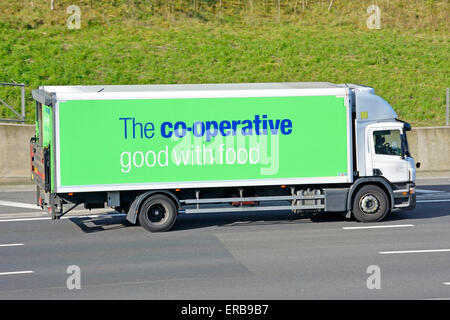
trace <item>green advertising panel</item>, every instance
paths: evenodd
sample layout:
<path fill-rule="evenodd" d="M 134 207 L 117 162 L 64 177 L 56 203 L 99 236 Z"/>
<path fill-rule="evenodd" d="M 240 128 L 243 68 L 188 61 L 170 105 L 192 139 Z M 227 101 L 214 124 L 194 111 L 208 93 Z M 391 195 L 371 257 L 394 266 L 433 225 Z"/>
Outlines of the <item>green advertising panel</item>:
<path fill-rule="evenodd" d="M 59 172 L 60 186 L 145 184 L 204 181 L 254 180 L 269 179 L 321 177 L 344 177 L 348 175 L 347 111 L 343 97 L 329 96 L 299 96 L 289 97 L 201 98 L 121 100 L 83 100 L 59 102 L 58 112 L 59 122 Z"/>

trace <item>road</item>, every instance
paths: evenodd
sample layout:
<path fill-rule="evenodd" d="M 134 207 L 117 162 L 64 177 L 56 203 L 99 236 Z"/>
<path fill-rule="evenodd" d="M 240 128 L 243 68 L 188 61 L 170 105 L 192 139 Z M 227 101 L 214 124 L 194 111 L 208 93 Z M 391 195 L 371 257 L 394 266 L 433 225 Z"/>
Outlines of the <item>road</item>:
<path fill-rule="evenodd" d="M 450 299 L 450 180 L 438 179 L 419 183 L 417 208 L 412 211 L 394 213 L 384 222 L 372 224 L 362 224 L 333 215 L 301 217 L 289 212 L 253 212 L 229 214 L 181 215 L 171 232 L 154 234 L 129 224 L 124 217 L 109 210 L 97 217 L 83 216 L 84 212 L 77 212 L 65 219 L 54 222 L 33 207 L 34 193 L 28 189 L 0 187 L 0 299 Z M 75 276 L 69 266 L 77 266 L 80 273 L 80 289 L 68 289 Z"/>

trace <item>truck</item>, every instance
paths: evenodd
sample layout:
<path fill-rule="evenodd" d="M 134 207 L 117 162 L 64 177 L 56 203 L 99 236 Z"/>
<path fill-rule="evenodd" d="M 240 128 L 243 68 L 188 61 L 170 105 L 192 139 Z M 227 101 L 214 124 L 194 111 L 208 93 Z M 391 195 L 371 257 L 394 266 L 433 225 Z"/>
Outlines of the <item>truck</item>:
<path fill-rule="evenodd" d="M 59 219 L 77 205 L 83 204 L 86 209 L 110 207 L 126 214 L 126 219 L 133 224 L 139 224 L 152 233 L 172 229 L 178 214 L 225 212 L 289 210 L 296 214 L 336 213 L 361 222 L 379 222 L 396 209 L 413 209 L 416 203 L 415 186 L 415 163 L 408 150 L 407 131 L 411 130 L 411 124 L 400 120 L 391 105 L 375 93 L 374 88 L 362 85 L 319 82 L 289 82 L 285 83 L 245 83 L 209 84 L 41 86 L 32 92 L 36 107 L 36 134 L 31 139 L 31 177 L 37 188 L 37 204 L 54 219 Z"/>

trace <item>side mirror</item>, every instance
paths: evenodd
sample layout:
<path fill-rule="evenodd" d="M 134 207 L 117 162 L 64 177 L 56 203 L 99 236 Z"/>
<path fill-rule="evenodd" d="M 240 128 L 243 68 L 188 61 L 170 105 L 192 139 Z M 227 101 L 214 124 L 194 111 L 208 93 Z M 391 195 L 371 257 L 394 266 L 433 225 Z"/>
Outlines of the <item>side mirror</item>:
<path fill-rule="evenodd" d="M 417 169 L 420 168 L 421 164 L 422 163 L 418 162 L 417 161 L 416 166 Z"/>
<path fill-rule="evenodd" d="M 404 130 L 407 131 L 411 131 L 411 129 L 412 129 L 410 124 L 406 122 L 404 122 Z"/>

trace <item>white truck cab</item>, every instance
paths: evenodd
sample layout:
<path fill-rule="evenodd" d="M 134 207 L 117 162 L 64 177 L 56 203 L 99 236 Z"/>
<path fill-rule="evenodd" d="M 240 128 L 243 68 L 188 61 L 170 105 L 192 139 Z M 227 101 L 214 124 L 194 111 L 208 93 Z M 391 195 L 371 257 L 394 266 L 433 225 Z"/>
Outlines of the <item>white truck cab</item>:
<path fill-rule="evenodd" d="M 388 122 L 384 123 L 377 123 L 366 126 L 366 136 L 368 140 L 368 147 L 366 155 L 366 167 L 378 175 L 382 175 L 388 179 L 391 183 L 399 183 L 407 181 L 415 182 L 415 172 L 414 161 L 409 154 L 404 124 L 400 122 Z"/>
<path fill-rule="evenodd" d="M 414 208 L 415 204 L 415 186 L 416 172 L 414 160 L 411 156 L 408 148 L 407 135 L 407 131 L 411 130 L 411 125 L 398 119 L 398 115 L 387 101 L 376 95 L 373 88 L 357 85 L 349 86 L 354 90 L 355 104 L 355 120 L 356 144 L 358 149 L 356 155 L 357 171 L 359 178 L 368 177 L 381 177 L 389 182 L 393 190 L 393 204 L 392 208 Z"/>

